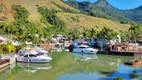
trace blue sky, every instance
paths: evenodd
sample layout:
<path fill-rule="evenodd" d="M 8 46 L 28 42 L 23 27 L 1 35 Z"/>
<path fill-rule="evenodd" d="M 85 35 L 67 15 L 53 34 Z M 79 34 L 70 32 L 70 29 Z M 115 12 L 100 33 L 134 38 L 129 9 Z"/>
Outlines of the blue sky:
<path fill-rule="evenodd" d="M 122 9 L 132 9 L 142 5 L 142 0 L 107 0 L 110 4 L 117 8 Z M 87 1 L 96 2 L 98 0 L 76 0 L 79 1 Z"/>

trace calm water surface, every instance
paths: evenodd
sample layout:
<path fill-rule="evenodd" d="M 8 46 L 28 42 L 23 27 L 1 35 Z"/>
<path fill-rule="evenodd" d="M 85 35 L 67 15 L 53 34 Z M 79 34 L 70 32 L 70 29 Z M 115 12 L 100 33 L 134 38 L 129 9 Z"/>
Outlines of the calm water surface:
<path fill-rule="evenodd" d="M 116 77 L 118 77 L 120 76 L 124 78 L 124 80 L 134 80 L 129 75 L 135 71 L 137 72 L 135 73 L 142 75 L 142 68 L 140 67 L 132 67 L 123 65 L 123 62 L 128 60 L 132 60 L 133 58 L 133 57 L 115 56 L 101 54 L 97 54 L 98 59 L 88 60 L 83 60 L 82 57 L 93 57 L 93 59 L 95 55 L 90 55 L 74 54 L 65 52 L 61 52 L 59 53 L 53 53 L 50 55 L 54 58 L 53 59 L 50 63 L 46 64 L 34 64 L 20 63 L 14 64 L 5 68 L 0 70 L 0 80 L 112 80 Z M 142 80 L 142 76 L 137 79 L 138 80 Z"/>

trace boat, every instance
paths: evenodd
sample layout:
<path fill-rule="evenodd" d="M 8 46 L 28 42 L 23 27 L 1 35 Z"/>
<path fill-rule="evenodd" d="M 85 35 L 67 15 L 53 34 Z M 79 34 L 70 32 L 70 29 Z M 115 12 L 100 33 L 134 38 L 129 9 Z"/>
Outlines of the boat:
<path fill-rule="evenodd" d="M 48 62 L 52 60 L 52 58 L 47 55 L 43 53 L 39 53 L 35 51 L 37 50 L 27 50 L 23 51 L 24 50 L 20 51 L 20 52 L 17 56 L 16 60 L 18 61 L 16 62 L 23 62 L 36 63 L 44 63 Z"/>
<path fill-rule="evenodd" d="M 36 52 L 45 54 L 49 54 L 47 53 L 49 52 L 39 47 L 37 47 L 35 48 Z"/>
<path fill-rule="evenodd" d="M 98 49 L 95 49 L 90 47 L 86 45 L 79 45 L 75 47 L 74 48 L 72 52 L 74 53 L 78 53 L 89 54 L 96 54 L 98 51 Z"/>
<path fill-rule="evenodd" d="M 64 50 L 69 52 L 69 45 L 64 45 Z"/>
<path fill-rule="evenodd" d="M 124 62 L 125 65 L 136 66 L 142 65 L 142 60 L 136 60 L 134 61 L 128 61 Z"/>

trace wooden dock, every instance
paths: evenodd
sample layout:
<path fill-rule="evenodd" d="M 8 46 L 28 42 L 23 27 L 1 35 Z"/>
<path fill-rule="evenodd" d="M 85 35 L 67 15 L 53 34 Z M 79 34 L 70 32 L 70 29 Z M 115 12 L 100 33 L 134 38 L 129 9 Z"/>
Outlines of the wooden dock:
<path fill-rule="evenodd" d="M 14 55 L 2 55 L 2 59 L 0 59 L 0 69 L 12 64 L 16 62 L 16 59 Z"/>
<path fill-rule="evenodd" d="M 135 52 L 129 52 L 123 51 L 125 52 L 113 51 L 109 51 L 108 55 L 109 53 L 109 55 L 113 55 L 126 56 L 134 56 Z"/>
<path fill-rule="evenodd" d="M 10 65 L 9 61 L 10 63 L 10 61 L 6 59 L 2 59 L 4 60 L 0 60 L 0 69 L 5 67 L 6 66 Z"/>
<path fill-rule="evenodd" d="M 125 56 L 133 56 L 138 55 L 138 53 L 142 55 L 142 52 L 133 52 L 121 51 L 110 51 L 100 50 L 100 52 L 99 50 L 97 54 L 105 54 L 112 55 Z"/>

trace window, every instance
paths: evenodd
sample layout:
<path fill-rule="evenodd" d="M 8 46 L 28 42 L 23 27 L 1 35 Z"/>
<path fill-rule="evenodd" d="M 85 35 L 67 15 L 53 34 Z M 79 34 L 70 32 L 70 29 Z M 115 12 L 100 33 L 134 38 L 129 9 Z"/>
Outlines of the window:
<path fill-rule="evenodd" d="M 36 56 L 40 56 L 45 54 L 42 53 L 40 54 L 36 54 Z"/>
<path fill-rule="evenodd" d="M 87 48 L 85 47 L 78 47 L 82 49 Z"/>
<path fill-rule="evenodd" d="M 36 57 L 36 55 L 30 54 L 29 53 L 29 57 Z M 28 55 L 23 56 L 26 57 L 28 57 Z"/>

